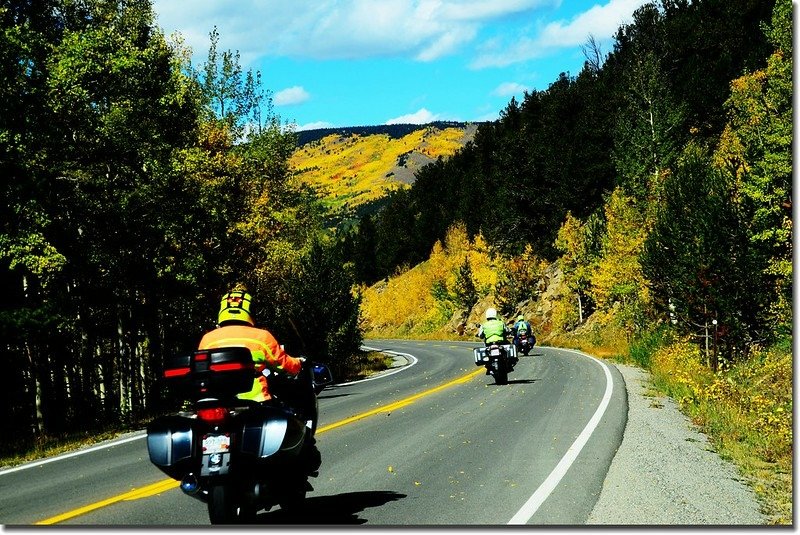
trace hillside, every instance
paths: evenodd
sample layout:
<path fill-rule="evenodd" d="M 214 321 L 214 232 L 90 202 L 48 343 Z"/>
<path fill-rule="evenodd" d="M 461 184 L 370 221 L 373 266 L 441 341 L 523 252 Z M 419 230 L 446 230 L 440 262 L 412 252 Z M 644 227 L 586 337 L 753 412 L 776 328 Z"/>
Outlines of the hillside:
<path fill-rule="evenodd" d="M 474 138 L 477 124 L 449 123 L 434 123 L 429 125 L 391 125 L 387 126 L 315 131 L 315 135 L 309 134 L 299 137 L 299 141 L 308 140 L 305 144 L 300 145 L 290 160 L 290 164 L 302 181 L 313 186 L 321 192 L 328 206 L 334 209 L 352 209 L 383 197 L 387 191 L 410 185 L 415 181 L 415 172 L 440 157 L 449 157 Z"/>

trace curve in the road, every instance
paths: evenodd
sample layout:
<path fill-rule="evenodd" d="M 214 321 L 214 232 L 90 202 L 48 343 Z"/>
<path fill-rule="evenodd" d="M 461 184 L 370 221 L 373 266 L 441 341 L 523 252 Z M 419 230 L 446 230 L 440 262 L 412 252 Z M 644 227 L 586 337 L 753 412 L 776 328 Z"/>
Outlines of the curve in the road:
<path fill-rule="evenodd" d="M 593 360 L 603 369 L 606 380 L 606 388 L 602 399 L 594 414 L 585 427 L 547 478 L 508 523 L 509 525 L 526 524 L 553 491 L 569 469 L 597 427 L 611 399 L 613 391 L 613 379 L 607 366 L 595 357 L 574 350 L 564 350 Z"/>

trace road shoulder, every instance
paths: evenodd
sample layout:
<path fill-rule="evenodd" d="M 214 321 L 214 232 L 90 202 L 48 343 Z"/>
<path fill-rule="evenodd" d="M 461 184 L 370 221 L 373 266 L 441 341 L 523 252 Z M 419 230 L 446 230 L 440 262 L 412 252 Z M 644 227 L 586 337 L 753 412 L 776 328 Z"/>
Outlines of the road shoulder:
<path fill-rule="evenodd" d="M 767 519 L 760 511 L 754 492 L 745 484 L 732 463 L 725 461 L 714 451 L 706 436 L 698 431 L 670 397 L 655 396 L 648 388 L 649 373 L 639 368 L 616 363 L 625 381 L 628 398 L 628 419 L 623 440 L 612 462 L 598 501 L 588 519 L 586 524 L 621 525 L 732 525 L 747 526 L 766 525 Z"/>

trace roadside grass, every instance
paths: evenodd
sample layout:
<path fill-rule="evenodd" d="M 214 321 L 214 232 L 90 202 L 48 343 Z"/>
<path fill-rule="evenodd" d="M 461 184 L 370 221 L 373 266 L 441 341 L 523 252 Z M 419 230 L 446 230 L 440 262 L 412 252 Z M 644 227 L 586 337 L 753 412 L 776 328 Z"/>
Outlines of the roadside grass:
<path fill-rule="evenodd" d="M 770 525 L 791 525 L 793 521 L 793 357 L 790 343 L 779 344 L 773 349 L 754 351 L 748 359 L 715 373 L 704 364 L 705 360 L 698 345 L 686 340 L 675 340 L 668 326 L 663 325 L 628 342 L 626 334 L 607 325 L 602 329 L 590 329 L 578 334 L 557 333 L 549 337 L 548 344 L 582 350 L 592 355 L 643 368 L 651 373 L 648 395 L 665 395 L 675 400 L 683 413 L 707 436 L 716 452 L 736 466 L 744 482 L 753 489 Z"/>
<path fill-rule="evenodd" d="M 18 440 L 8 441 L 0 439 L 0 468 L 10 467 L 25 463 L 34 461 L 91 446 L 100 442 L 116 438 L 126 433 L 143 429 L 147 424 L 147 420 L 126 425 L 114 427 L 100 431 L 88 431 L 64 435 L 42 436 L 38 437 L 32 441 L 24 442 Z M 339 383 L 362 379 L 372 374 L 390 368 L 393 359 L 388 355 L 373 351 L 362 351 L 330 366 L 335 382 Z"/>
<path fill-rule="evenodd" d="M 375 373 L 386 369 L 390 367 L 393 360 L 391 356 L 375 351 L 362 351 L 357 354 L 348 357 L 339 362 L 330 364 L 331 372 L 336 383 L 348 382 L 363 379 Z"/>
<path fill-rule="evenodd" d="M 651 369 L 653 383 L 659 390 L 677 401 L 683 411 L 710 439 L 716 451 L 724 458 L 734 463 L 755 492 L 771 524 L 792 524 L 793 511 L 792 494 L 793 407 L 792 392 L 792 355 L 790 351 L 775 349 L 754 352 L 748 360 L 735 364 L 728 369 L 715 373 L 702 364 L 703 358 L 697 346 L 684 340 L 661 348 L 652 356 Z"/>
<path fill-rule="evenodd" d="M 40 436 L 32 442 L 24 444 L 20 443 L 11 445 L 5 442 L 0 442 L 0 468 L 5 468 L 50 457 L 84 448 L 106 440 L 112 439 L 135 429 L 130 427 L 120 427 L 103 431 L 74 433 L 62 435 Z"/>

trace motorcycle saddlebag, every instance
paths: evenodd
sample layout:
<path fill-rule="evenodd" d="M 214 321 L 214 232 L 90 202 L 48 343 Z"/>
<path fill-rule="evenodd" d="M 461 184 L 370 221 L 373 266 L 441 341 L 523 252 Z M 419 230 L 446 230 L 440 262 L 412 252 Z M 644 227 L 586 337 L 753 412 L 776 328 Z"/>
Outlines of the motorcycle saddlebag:
<path fill-rule="evenodd" d="M 488 361 L 488 356 L 489 347 L 479 347 L 473 349 L 474 360 L 476 366 L 484 366 Z M 517 355 L 516 347 L 512 344 L 504 344 L 499 347 L 505 350 L 507 357 L 516 359 Z"/>
<path fill-rule="evenodd" d="M 515 345 L 511 344 L 507 344 L 502 346 L 506 351 L 506 355 L 510 358 L 516 358 L 517 356 L 517 349 Z"/>
<path fill-rule="evenodd" d="M 210 397 L 232 397 L 239 393 L 251 391 L 256 374 L 254 363 L 249 349 L 244 347 L 223 347 L 212 349 L 198 350 L 189 355 L 185 355 L 169 359 L 165 364 L 164 376 L 169 387 L 185 398 Z"/>
<path fill-rule="evenodd" d="M 242 433 L 239 448 L 240 453 L 254 461 L 278 455 L 293 457 L 299 453 L 304 441 L 306 432 L 310 432 L 303 421 L 297 417 L 289 410 L 282 407 L 267 405 L 263 405 L 256 407 L 252 407 L 237 418 L 237 427 L 241 425 Z"/>
<path fill-rule="evenodd" d="M 202 433 L 200 428 L 201 424 L 195 420 L 175 415 L 157 418 L 147 426 L 147 448 L 151 462 L 169 476 L 175 479 L 180 479 L 187 473 L 192 471 L 192 465 L 193 449 Z"/>
<path fill-rule="evenodd" d="M 485 361 L 484 360 L 487 356 L 487 347 L 478 347 L 473 349 L 473 354 L 476 367 L 477 366 L 483 366 L 489 360 Z"/>

